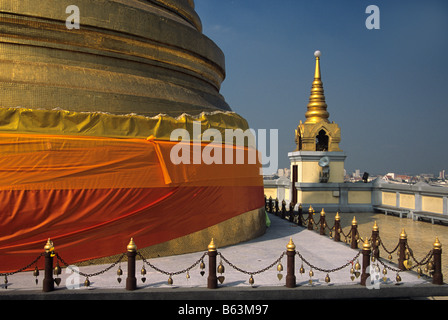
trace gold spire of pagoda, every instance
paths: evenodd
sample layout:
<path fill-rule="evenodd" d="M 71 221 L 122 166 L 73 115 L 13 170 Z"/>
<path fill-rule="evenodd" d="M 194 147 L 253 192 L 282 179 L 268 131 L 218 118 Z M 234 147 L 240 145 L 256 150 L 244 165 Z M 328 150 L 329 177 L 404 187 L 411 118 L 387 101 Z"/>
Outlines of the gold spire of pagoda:
<path fill-rule="evenodd" d="M 320 62 L 321 52 L 316 50 L 315 54 L 316 60 L 316 65 L 314 81 L 312 87 L 310 99 L 308 106 L 308 110 L 305 115 L 307 119 L 305 123 L 317 123 L 322 121 L 329 122 L 329 114 L 327 111 L 327 105 L 325 99 L 323 85 L 321 78 L 321 73 Z"/>

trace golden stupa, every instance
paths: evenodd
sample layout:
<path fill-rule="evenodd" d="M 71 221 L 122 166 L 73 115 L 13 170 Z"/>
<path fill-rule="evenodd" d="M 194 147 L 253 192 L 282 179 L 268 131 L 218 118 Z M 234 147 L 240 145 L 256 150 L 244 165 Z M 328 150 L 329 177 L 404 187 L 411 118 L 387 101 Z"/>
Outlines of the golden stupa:
<path fill-rule="evenodd" d="M 319 206 L 325 211 L 339 211 L 339 205 L 341 188 L 340 184 L 344 182 L 344 169 L 346 154 L 340 149 L 341 135 L 341 129 L 337 123 L 329 120 L 330 115 L 327 109 L 328 107 L 324 91 L 321 68 L 322 53 L 317 50 L 314 54 L 315 60 L 315 69 L 311 92 L 305 115 L 306 119 L 303 123 L 301 120 L 295 132 L 296 150 L 288 154 L 291 164 L 292 202 L 314 207 Z"/>
<path fill-rule="evenodd" d="M 314 80 L 312 86 L 310 98 L 305 115 L 306 120 L 303 124 L 301 120 L 296 132 L 296 141 L 297 147 L 296 151 L 309 151 L 332 152 L 342 152 L 339 146 L 341 139 L 341 131 L 339 126 L 335 123 L 328 120 L 330 115 L 327 109 L 327 105 L 325 97 L 322 79 L 320 61 L 321 55 L 321 51 L 316 51 L 315 56 L 316 62 Z M 320 140 L 324 140 L 324 143 L 315 143 Z"/>
<path fill-rule="evenodd" d="M 225 78 L 225 60 L 222 51 L 203 33 L 200 19 L 195 11 L 193 0 L 101 0 L 56 1 L 0 0 L 0 166 L 0 228 L 0 256 L 4 262 L 2 272 L 14 270 L 34 259 L 47 239 L 51 238 L 60 254 L 69 263 L 119 254 L 124 251 L 130 238 L 134 239 L 139 248 L 149 248 L 150 255 L 155 256 L 205 250 L 212 237 L 221 246 L 237 243 L 260 235 L 265 229 L 263 186 L 259 165 L 175 164 L 170 160 L 170 151 L 177 141 L 170 141 L 174 129 L 184 129 L 190 133 L 190 140 L 181 142 L 191 146 L 202 137 L 193 130 L 193 123 L 199 123 L 202 130 L 248 129 L 247 121 L 232 111 L 220 93 L 221 84 Z M 250 146 L 232 145 L 222 147 L 249 151 Z M 77 17 L 78 27 L 69 26 Z"/>

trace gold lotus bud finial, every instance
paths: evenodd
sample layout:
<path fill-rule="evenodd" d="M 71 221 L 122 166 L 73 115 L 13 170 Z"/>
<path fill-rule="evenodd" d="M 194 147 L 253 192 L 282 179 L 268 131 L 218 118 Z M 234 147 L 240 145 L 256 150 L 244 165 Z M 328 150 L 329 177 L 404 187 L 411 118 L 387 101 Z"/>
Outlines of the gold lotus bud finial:
<path fill-rule="evenodd" d="M 45 252 L 47 252 L 47 253 L 54 250 L 54 245 L 50 238 L 48 238 L 46 245 L 44 247 Z"/>
<path fill-rule="evenodd" d="M 404 228 L 403 228 L 400 235 L 400 239 L 407 239 L 407 235 Z"/>
<path fill-rule="evenodd" d="M 442 248 L 442 244 L 440 242 L 438 237 L 436 237 L 436 239 L 433 245 L 434 249 L 440 250 Z"/>
<path fill-rule="evenodd" d="M 324 208 L 323 208 L 320 214 L 322 215 L 320 216 L 325 216 L 326 214 Z"/>
<path fill-rule="evenodd" d="M 368 237 L 366 237 L 364 242 L 363 245 L 363 249 L 366 250 L 371 250 L 371 245 L 369 240 Z"/>
<path fill-rule="evenodd" d="M 357 221 L 355 216 L 352 221 L 352 225 L 354 226 L 357 225 Z"/>
<path fill-rule="evenodd" d="M 336 221 L 340 221 L 341 218 L 338 211 L 335 218 Z"/>
<path fill-rule="evenodd" d="M 133 238 L 132 237 L 127 247 L 127 251 L 129 252 L 133 252 L 137 250 L 137 247 L 135 243 Z"/>
<path fill-rule="evenodd" d="M 294 251 L 295 251 L 296 247 L 291 237 L 290 240 L 288 244 L 287 245 L 287 251 L 291 252 Z"/>
<path fill-rule="evenodd" d="M 214 241 L 213 237 L 209 245 L 208 246 L 208 250 L 209 252 L 213 252 L 216 251 L 216 246 L 214 242 Z"/>
<path fill-rule="evenodd" d="M 313 213 L 314 211 L 313 207 L 310 205 L 309 209 L 309 213 Z"/>
<path fill-rule="evenodd" d="M 377 221 L 374 222 L 373 231 L 378 231 L 379 229 L 378 224 L 377 226 Z"/>

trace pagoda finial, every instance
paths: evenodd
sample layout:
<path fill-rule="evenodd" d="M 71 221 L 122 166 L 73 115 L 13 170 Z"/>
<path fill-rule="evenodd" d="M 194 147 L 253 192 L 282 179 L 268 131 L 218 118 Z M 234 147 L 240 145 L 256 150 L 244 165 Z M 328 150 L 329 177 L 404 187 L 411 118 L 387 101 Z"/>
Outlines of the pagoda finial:
<path fill-rule="evenodd" d="M 312 87 L 310 99 L 308 106 L 308 110 L 305 115 L 307 119 L 305 123 L 317 123 L 321 121 L 328 122 L 329 114 L 327 111 L 327 105 L 325 99 L 323 85 L 321 78 L 321 73 L 320 62 L 321 52 L 317 50 L 314 54 L 316 58 L 316 65 L 314 81 Z"/>
<path fill-rule="evenodd" d="M 321 80 L 320 60 L 321 54 L 321 50 L 320 52 L 319 50 L 315 52 L 314 55 L 316 58 L 315 78 L 315 80 L 317 79 Z"/>

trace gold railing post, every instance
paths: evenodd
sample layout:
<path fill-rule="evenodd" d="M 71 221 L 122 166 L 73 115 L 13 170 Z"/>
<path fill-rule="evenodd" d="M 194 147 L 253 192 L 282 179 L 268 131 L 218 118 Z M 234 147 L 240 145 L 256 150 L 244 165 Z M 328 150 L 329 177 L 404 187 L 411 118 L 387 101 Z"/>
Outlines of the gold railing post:
<path fill-rule="evenodd" d="M 370 265 L 371 243 L 370 245 L 370 243 L 367 237 L 366 238 L 363 244 L 362 253 L 363 258 L 362 259 L 362 269 L 361 280 L 360 284 L 364 286 L 366 286 L 366 282 L 369 277 L 370 277 L 370 273 L 367 273 L 367 269 Z"/>
<path fill-rule="evenodd" d="M 358 249 L 358 225 L 356 219 L 356 217 L 355 216 L 352 222 L 351 233 L 351 248 L 354 249 Z"/>
<path fill-rule="evenodd" d="M 302 204 L 299 204 L 298 211 L 298 218 L 297 222 L 298 226 L 303 226 L 302 222 L 303 216 L 303 209 Z"/>
<path fill-rule="evenodd" d="M 326 214 L 324 210 L 323 208 L 320 214 L 320 235 L 325 235 L 326 233 L 325 234 L 326 221 L 326 217 L 325 219 Z"/>
<path fill-rule="evenodd" d="M 290 222 L 294 222 L 295 215 L 294 210 L 294 208 L 295 204 L 291 202 L 290 201 L 289 208 L 289 220 Z"/>
<path fill-rule="evenodd" d="M 372 248 L 373 256 L 375 259 L 379 259 L 379 228 L 376 221 L 375 222 L 372 231 Z"/>
<path fill-rule="evenodd" d="M 437 237 L 436 239 L 433 246 L 434 267 L 433 280 L 433 284 L 438 285 L 442 285 L 443 283 L 442 264 L 441 260 L 442 250 L 442 246 Z"/>
<path fill-rule="evenodd" d="M 208 289 L 216 289 L 218 286 L 218 281 L 216 272 L 217 270 L 217 251 L 216 246 L 214 242 L 213 238 L 208 246 L 209 268 L 209 273 L 207 281 L 207 285 Z"/>
<path fill-rule="evenodd" d="M 287 246 L 287 253 L 286 251 L 287 259 L 287 267 L 286 286 L 288 288 L 296 288 L 295 263 L 296 247 L 291 237 L 290 241 Z"/>
<path fill-rule="evenodd" d="M 407 239 L 407 235 L 404 228 L 403 228 L 401 233 L 400 235 L 399 246 L 399 250 L 398 267 L 400 270 L 405 271 L 406 269 L 404 262 L 406 258 L 406 253 Z"/>
<path fill-rule="evenodd" d="M 136 273 L 136 261 L 137 247 L 132 237 L 127 247 L 128 268 L 127 273 L 126 286 L 126 290 L 131 291 L 132 291 L 136 290 L 137 286 L 137 280 L 135 275 Z"/>
<path fill-rule="evenodd" d="M 281 211 L 281 218 L 284 219 L 285 219 L 286 215 L 286 201 L 284 200 L 282 200 Z"/>
<path fill-rule="evenodd" d="M 335 218 L 334 229 L 334 241 L 339 242 L 340 242 L 340 216 L 338 211 Z"/>
<path fill-rule="evenodd" d="M 311 205 L 309 209 L 308 224 L 308 230 L 314 230 L 314 220 L 313 218 L 314 210 L 312 206 Z"/>
<path fill-rule="evenodd" d="M 50 238 L 49 238 L 45 246 L 44 245 L 45 254 L 44 252 L 45 264 L 44 276 L 43 285 L 43 292 L 49 292 L 54 291 L 53 267 L 53 258 L 55 254 L 54 251 L 54 247 L 53 243 Z"/>
<path fill-rule="evenodd" d="M 273 203 L 272 196 L 270 196 L 268 202 L 268 209 L 269 207 L 268 211 L 269 213 L 273 213 Z"/>

